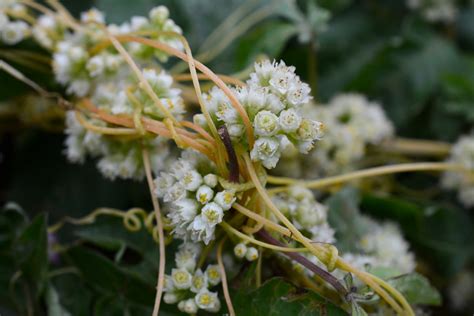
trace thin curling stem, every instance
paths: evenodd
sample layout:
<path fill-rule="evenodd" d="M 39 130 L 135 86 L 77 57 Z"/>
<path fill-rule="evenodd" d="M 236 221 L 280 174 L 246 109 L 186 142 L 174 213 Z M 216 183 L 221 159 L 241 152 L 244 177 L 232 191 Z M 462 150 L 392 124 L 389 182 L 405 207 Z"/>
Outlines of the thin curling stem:
<path fill-rule="evenodd" d="M 249 174 L 257 189 L 261 197 L 270 210 L 291 232 L 297 240 L 310 250 L 313 255 L 323 262 L 327 262 L 330 255 L 329 250 L 317 244 L 313 244 L 303 236 L 301 232 L 282 214 L 271 200 L 271 199 L 267 192 L 260 182 L 249 156 L 247 154 L 244 156 Z M 403 310 L 397 302 L 383 289 L 374 281 L 370 278 L 365 277 L 366 284 L 373 288 L 376 293 L 381 297 L 399 314 L 403 314 Z"/>
<path fill-rule="evenodd" d="M 283 247 L 276 245 L 263 242 L 256 239 L 252 237 L 242 233 L 225 222 L 221 222 L 220 225 L 227 233 L 229 233 L 233 234 L 241 239 L 258 246 L 272 250 L 282 252 L 308 252 L 308 249 L 304 248 L 297 248 Z"/>
<path fill-rule="evenodd" d="M 217 250 L 217 258 L 219 269 L 220 269 L 221 279 L 223 290 L 224 295 L 226 303 L 229 313 L 230 316 L 234 316 L 236 315 L 234 309 L 231 298 L 229 292 L 226 275 L 225 268 L 222 257 L 222 254 L 223 246 L 227 238 L 225 237 L 224 237 L 219 244 Z"/>
<path fill-rule="evenodd" d="M 299 254 L 290 252 L 285 252 L 284 254 L 293 260 L 301 264 L 317 275 L 332 286 L 344 299 L 347 299 L 348 292 L 344 287 L 338 280 L 338 279 L 323 269 L 317 266 L 306 258 Z M 261 229 L 257 234 L 268 243 L 282 247 L 286 247 L 283 243 L 274 238 L 264 229 Z"/>
<path fill-rule="evenodd" d="M 195 67 L 207 76 L 224 92 L 231 102 L 232 105 L 237 111 L 241 117 L 246 129 L 246 133 L 249 144 L 252 148 L 254 141 L 253 127 L 247 113 L 230 88 L 215 74 L 206 66 L 198 61 L 194 60 Z M 121 35 L 114 38 L 121 42 L 135 42 L 159 49 L 168 54 L 173 55 L 187 62 L 189 61 L 188 55 L 170 46 L 160 42 L 145 38 L 127 35 Z M 102 47 L 99 45 L 94 48 L 94 50 L 100 50 L 111 44 L 103 42 Z"/>
<path fill-rule="evenodd" d="M 157 223 L 159 242 L 159 251 L 160 255 L 159 262 L 159 268 L 157 285 L 157 289 L 153 311 L 152 316 L 158 316 L 160 307 L 160 304 L 164 286 L 165 268 L 166 259 L 164 235 L 163 226 L 160 209 L 157 197 L 155 196 L 154 191 L 155 190 L 153 181 L 152 176 L 150 163 L 149 156 L 147 149 L 143 147 L 143 159 L 145 170 L 147 180 L 149 188 L 154 210 Z"/>
<path fill-rule="evenodd" d="M 334 176 L 312 181 L 302 181 L 297 179 L 281 177 L 276 177 L 268 176 L 267 181 L 272 184 L 289 185 L 298 184 L 310 189 L 317 189 L 329 186 L 340 184 L 354 180 L 359 179 L 383 175 L 389 174 L 419 171 L 432 171 L 463 170 L 462 166 L 456 164 L 429 162 L 422 162 L 418 163 L 410 163 L 377 167 L 357 171 L 337 176 Z M 287 189 L 282 188 L 271 189 L 272 194 L 286 190 Z"/>

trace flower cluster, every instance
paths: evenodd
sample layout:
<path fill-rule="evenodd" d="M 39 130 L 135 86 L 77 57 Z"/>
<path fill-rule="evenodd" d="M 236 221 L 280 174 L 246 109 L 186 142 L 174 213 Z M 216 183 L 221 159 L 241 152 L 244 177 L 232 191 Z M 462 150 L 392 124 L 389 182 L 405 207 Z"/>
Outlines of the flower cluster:
<path fill-rule="evenodd" d="M 196 152 L 188 150 L 183 152 L 182 157 L 169 166 L 169 172 L 161 172 L 155 181 L 156 187 L 156 195 L 164 201 L 169 210 L 168 217 L 174 229 L 173 231 L 176 236 L 185 240 L 190 239 L 195 242 L 202 241 L 207 245 L 214 237 L 215 227 L 222 221 L 225 214 L 232 206 L 236 199 L 234 190 L 225 189 L 219 189 L 218 177 L 215 172 L 215 167 L 210 161 L 200 154 Z"/>
<path fill-rule="evenodd" d="M 309 190 L 303 187 L 295 185 L 289 188 L 287 192 L 278 194 L 272 198 L 275 204 L 284 215 L 291 219 L 296 228 L 304 232 L 311 239 L 316 242 L 325 243 L 335 243 L 334 231 L 329 225 L 327 221 L 327 209 L 324 205 L 317 202 L 312 192 Z"/>
<path fill-rule="evenodd" d="M 210 312 L 218 312 L 221 305 L 217 293 L 209 291 L 210 288 L 219 284 L 221 280 L 220 271 L 218 265 L 208 265 L 205 271 L 197 268 L 197 261 L 201 248 L 199 244 L 186 242 L 180 245 L 179 249 L 175 255 L 175 260 L 176 268 L 171 269 L 171 275 L 165 275 L 164 294 L 163 300 L 168 304 L 178 304 L 178 309 L 184 313 L 195 314 L 200 309 Z"/>
<path fill-rule="evenodd" d="M 275 167 L 280 158 L 281 153 L 288 145 L 292 144 L 298 148 L 299 152 L 306 153 L 312 149 L 315 141 L 320 139 L 322 135 L 322 124 L 318 121 L 305 118 L 300 114 L 300 108 L 311 99 L 309 86 L 301 81 L 295 73 L 295 67 L 287 66 L 282 60 L 278 63 L 266 60 L 255 64 L 255 71 L 251 73 L 245 87 L 240 87 L 233 90 L 237 98 L 245 109 L 253 125 L 256 140 L 250 153 L 252 160 L 261 162 L 265 167 L 270 169 Z M 214 87 L 208 94 L 204 95 L 206 106 L 217 125 L 225 124 L 232 138 L 235 143 L 245 143 L 244 135 L 245 127 L 239 114 L 222 90 Z"/>
<path fill-rule="evenodd" d="M 30 25 L 21 19 L 23 17 L 27 14 L 27 10 L 25 6 L 14 1 L 7 1 L 4 3 L 0 4 L 0 41 L 8 45 L 14 45 L 20 42 L 25 39 L 31 35 L 31 29 Z"/>
<path fill-rule="evenodd" d="M 105 136 L 86 129 L 78 122 L 76 112 L 69 110 L 66 114 L 66 128 L 65 132 L 67 136 L 65 143 L 66 146 L 65 153 L 69 160 L 76 163 L 83 163 L 87 155 L 98 159 L 97 166 L 101 173 L 107 178 L 114 180 L 115 178 L 140 180 L 144 178 L 145 174 L 143 163 L 142 146 L 148 149 L 152 168 L 154 172 L 158 172 L 167 166 L 170 153 L 168 142 L 162 137 L 154 137 L 143 140 L 142 144 L 136 142 L 119 140 L 109 136 Z M 93 124 L 100 126 L 106 125 L 101 120 L 92 120 Z"/>
<path fill-rule="evenodd" d="M 391 137 L 394 130 L 392 125 L 385 115 L 380 105 L 369 101 L 363 95 L 353 94 L 342 94 L 333 98 L 327 106 L 308 105 L 302 108 L 305 117 L 321 119 L 326 126 L 326 131 L 323 139 L 319 142 L 317 150 L 312 151 L 309 155 L 300 156 L 294 148 L 288 148 L 283 154 L 282 162 L 275 171 L 280 174 L 285 174 L 290 171 L 294 174 L 290 176 L 300 176 L 308 178 L 338 174 L 345 171 L 349 171 L 355 168 L 358 161 L 364 157 L 367 145 L 376 145 Z"/>
<path fill-rule="evenodd" d="M 457 164 L 463 167 L 465 170 L 471 172 L 458 172 L 452 171 L 444 173 L 442 180 L 442 186 L 447 189 L 454 189 L 458 190 L 458 195 L 459 199 L 465 206 L 470 207 L 474 206 L 474 174 L 473 176 L 474 168 L 474 136 L 462 136 L 451 149 L 451 154 L 448 160 L 449 163 Z"/>
<path fill-rule="evenodd" d="M 413 272 L 415 268 L 414 254 L 409 251 L 409 244 L 404 238 L 398 226 L 392 222 L 379 223 L 368 217 L 361 215 L 367 222 L 365 226 L 370 229 L 359 240 L 357 245 L 364 255 L 372 256 L 374 259 L 373 265 L 379 267 L 391 268 L 402 274 Z"/>
<path fill-rule="evenodd" d="M 158 32 L 165 31 L 180 33 L 181 29 L 169 18 L 168 10 L 163 5 L 150 10 L 149 17 L 132 17 L 131 21 L 118 25 L 105 25 L 105 15 L 94 8 L 81 14 L 81 29 L 70 31 L 64 27 L 59 17 L 51 16 L 40 16 L 37 21 L 38 26 L 34 32 L 35 38 L 44 46 L 53 50 L 53 68 L 57 82 L 66 86 L 67 92 L 79 97 L 89 97 L 93 104 L 101 110 L 114 114 L 137 114 L 155 119 L 163 119 L 166 115 L 143 89 L 122 56 L 114 49 L 94 52 L 93 47 L 107 39 L 107 32 L 115 35 L 154 30 Z M 142 151 L 136 141 L 103 136 L 81 127 L 73 112 L 69 112 L 66 121 L 66 152 L 69 159 L 74 162 L 83 162 L 86 155 L 99 158 L 98 168 L 107 177 L 113 179 L 117 177 L 139 179 L 143 178 Z M 162 106 L 179 120 L 185 111 L 180 89 L 173 88 L 173 78 L 164 71 L 148 68 L 143 71 L 143 76 L 150 86 Z M 150 138 L 145 140 L 143 145 L 149 148 L 153 169 L 159 172 L 165 165 L 169 150 L 168 143 L 160 138 Z M 152 64 L 154 55 L 152 50 L 145 54 L 145 48 L 131 43 L 123 44 L 139 62 L 140 66 Z M 168 35 L 165 39 L 160 36 L 160 40 L 181 50 L 180 42 Z M 104 122 L 92 119 L 88 122 L 98 126 L 109 127 Z M 157 54 L 164 58 L 162 51 Z"/>
<path fill-rule="evenodd" d="M 407 5 L 410 9 L 420 11 L 423 18 L 430 22 L 442 22 L 449 23 L 454 21 L 457 16 L 458 12 L 456 5 L 455 0 L 407 0 Z"/>

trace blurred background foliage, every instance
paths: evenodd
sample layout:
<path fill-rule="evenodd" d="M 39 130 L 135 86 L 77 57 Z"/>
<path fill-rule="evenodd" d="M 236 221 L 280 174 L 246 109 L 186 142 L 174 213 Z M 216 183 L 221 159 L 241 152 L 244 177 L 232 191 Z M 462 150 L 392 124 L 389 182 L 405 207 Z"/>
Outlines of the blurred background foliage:
<path fill-rule="evenodd" d="M 219 41 L 235 35 L 235 40 L 208 64 L 216 73 L 235 74 L 247 68 L 262 55 L 283 60 L 288 64 L 295 65 L 298 74 L 312 85 L 316 101 L 323 103 L 339 92 L 360 92 L 381 103 L 394 123 L 398 134 L 407 137 L 454 141 L 460 134 L 469 132 L 474 123 L 474 5 L 469 1 L 459 1 L 460 13 L 452 24 L 428 23 L 399 0 L 310 0 L 302 1 L 270 0 L 253 0 L 256 8 L 244 18 L 249 24 L 230 28 L 234 32 L 220 34 Z M 134 207 L 151 208 L 146 184 L 129 181 L 112 182 L 102 178 L 91 161 L 79 166 L 69 164 L 63 154 L 63 135 L 32 128 L 15 121 L 0 124 L 0 204 L 13 201 L 0 212 L 0 315 L 13 315 L 16 308 L 26 315 L 28 305 L 36 311 L 43 310 L 46 303 L 50 308 L 49 315 L 68 315 L 68 310 L 76 315 L 125 315 L 148 315 L 153 298 L 158 260 L 157 249 L 147 232 L 128 233 L 118 219 L 101 218 L 93 225 L 63 229 L 55 237 L 67 251 L 58 259 L 63 265 L 56 266 L 47 260 L 55 244 L 46 228 L 64 216 L 81 217 L 98 207 L 113 207 L 125 210 Z M 351 222 L 357 212 L 363 212 L 378 218 L 398 221 L 421 260 L 420 268 L 441 291 L 458 273 L 474 265 L 473 214 L 463 209 L 449 193 L 437 194 L 435 198 L 406 190 L 383 196 L 348 188 L 329 198 L 331 222 L 338 230 L 356 231 L 356 222 Z M 196 56 L 210 48 L 202 46 L 207 37 L 233 12 L 252 1 L 230 0 L 223 2 L 212 0 L 68 0 L 62 2 L 75 14 L 94 6 L 106 12 L 107 22 L 121 22 L 133 15 L 144 15 L 154 6 L 161 4 L 168 6 L 172 17 L 182 28 Z M 412 190 L 434 189 L 438 181 L 436 177 L 405 175 L 396 178 Z M 0 101 L 23 94 L 27 88 L 0 72 Z M 31 77 L 54 89 L 50 74 L 16 65 Z M 284 305 L 273 315 L 284 315 L 294 311 L 306 315 L 316 310 Z M 275 293 L 264 287 L 252 296 L 270 300 Z M 281 280 L 274 280 L 281 294 L 290 291 L 290 285 Z M 435 314 L 454 315 L 447 301 Z M 241 292 L 236 300 L 243 302 L 251 300 Z M 163 314 L 177 313 L 164 304 Z M 73 267 L 74 273 L 69 273 L 63 266 Z M 321 21 L 327 21 L 327 29 L 321 27 Z"/>

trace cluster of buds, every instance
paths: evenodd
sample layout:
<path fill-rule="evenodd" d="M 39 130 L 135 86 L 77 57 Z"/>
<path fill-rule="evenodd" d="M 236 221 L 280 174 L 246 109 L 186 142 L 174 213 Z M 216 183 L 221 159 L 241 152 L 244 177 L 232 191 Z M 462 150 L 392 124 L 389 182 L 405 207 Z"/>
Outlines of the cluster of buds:
<path fill-rule="evenodd" d="M 325 243 L 335 243 L 334 231 L 329 225 L 327 221 L 327 208 L 322 203 L 317 202 L 312 192 L 308 189 L 301 186 L 296 185 L 289 188 L 287 192 L 277 194 L 273 198 L 274 203 L 284 215 L 291 219 L 294 225 L 311 239 L 316 242 Z"/>
<path fill-rule="evenodd" d="M 0 41 L 8 45 L 14 45 L 29 37 L 31 34 L 32 29 L 30 25 L 23 20 L 28 14 L 25 6 L 15 1 L 7 1 L 0 3 Z"/>
<path fill-rule="evenodd" d="M 278 63 L 267 61 L 255 64 L 255 69 L 244 87 L 235 88 L 234 92 L 237 98 L 244 108 L 253 126 L 256 139 L 255 144 L 249 149 L 252 160 L 261 162 L 266 168 L 270 169 L 275 167 L 284 148 L 291 144 L 297 147 L 300 153 L 307 153 L 313 148 L 314 142 L 322 137 L 322 125 L 319 121 L 305 118 L 300 114 L 300 108 L 311 99 L 309 86 L 301 81 L 295 73 L 295 68 L 287 66 L 282 60 Z M 225 124 L 234 143 L 248 145 L 244 137 L 245 126 L 239 114 L 221 89 L 214 87 L 209 93 L 204 95 L 206 106 L 217 126 Z M 194 117 L 196 122 L 202 122 L 202 117 L 199 115 Z"/>
<path fill-rule="evenodd" d="M 218 312 L 221 306 L 217 292 L 212 292 L 208 289 L 219 284 L 221 280 L 220 271 L 218 265 L 208 265 L 205 271 L 197 268 L 197 262 L 201 249 L 199 244 L 184 242 L 179 248 L 175 256 L 175 260 L 176 268 L 172 268 L 171 275 L 165 275 L 165 279 L 164 290 L 165 294 L 163 298 L 164 302 L 168 304 L 177 304 L 179 310 L 188 314 L 196 314 L 199 309 L 211 312 Z"/>
<path fill-rule="evenodd" d="M 151 30 L 181 33 L 181 29 L 169 18 L 168 10 L 162 6 L 151 9 L 148 17 L 132 17 L 131 21 L 118 25 L 105 25 L 105 15 L 94 8 L 81 14 L 81 28 L 71 31 L 64 28 L 59 17 L 51 16 L 42 16 L 37 19 L 38 27 L 35 32 L 39 43 L 53 51 L 53 67 L 57 82 L 66 86 L 68 92 L 78 97 L 88 97 L 98 109 L 114 114 L 130 114 L 135 113 L 155 119 L 161 120 L 166 116 L 141 86 L 122 56 L 116 50 L 105 50 L 94 53 L 92 47 L 108 39 L 108 34 L 118 35 Z M 108 178 L 141 179 L 145 176 L 142 160 L 142 146 L 148 149 L 153 168 L 156 173 L 165 167 L 170 150 L 167 142 L 158 137 L 145 138 L 142 145 L 132 140 L 121 139 L 111 136 L 104 136 L 82 127 L 74 112 L 68 112 L 66 122 L 66 152 L 69 159 L 74 162 L 82 162 L 87 155 L 98 158 L 98 168 Z M 173 78 L 163 70 L 150 69 L 144 69 L 143 76 L 164 108 L 179 119 L 185 111 L 180 89 L 173 88 Z M 153 63 L 153 49 L 150 55 L 144 54 L 145 49 L 136 43 L 127 43 L 123 45 L 139 60 L 140 66 Z M 164 42 L 182 50 L 182 45 L 168 34 Z M 88 119 L 89 123 L 98 126 L 107 127 L 109 125 L 99 120 Z M 164 58 L 163 52 L 159 52 L 160 57 Z"/>
<path fill-rule="evenodd" d="M 241 259 L 245 258 L 248 261 L 254 261 L 258 259 L 259 255 L 259 254 L 258 250 L 254 247 L 248 245 L 247 243 L 243 242 L 239 242 L 234 248 L 234 254 L 237 258 Z"/>
<path fill-rule="evenodd" d="M 424 19 L 430 22 L 440 22 L 449 23 L 454 21 L 459 13 L 456 4 L 456 0 L 407 0 L 407 5 L 410 9 L 414 10 L 419 11 Z"/>
<path fill-rule="evenodd" d="M 287 175 L 288 170 L 291 170 L 293 176 L 312 178 L 337 174 L 354 169 L 365 154 L 367 145 L 376 145 L 393 136 L 394 130 L 392 123 L 388 120 L 379 104 L 367 100 L 364 96 L 356 94 L 342 94 L 333 98 L 327 106 L 306 105 L 303 109 L 305 117 L 321 119 L 326 126 L 324 138 L 319 142 L 317 150 L 312 151 L 309 155 L 300 156 L 294 148 L 289 147 L 283 154 L 283 158 L 280 165 L 276 168 L 276 173 Z"/>
<path fill-rule="evenodd" d="M 170 220 L 171 224 L 174 228 L 173 232 L 176 236 L 186 240 L 190 239 L 196 242 L 202 241 L 207 245 L 214 237 L 215 227 L 222 221 L 226 211 L 228 211 L 236 200 L 235 193 L 233 190 L 223 189 L 219 189 L 218 177 L 215 173 L 215 166 L 207 159 L 199 153 L 188 150 L 183 152 L 182 157 L 173 163 L 169 168 L 170 172 L 161 172 L 155 181 L 156 187 L 156 195 L 163 200 L 169 211 L 168 216 Z"/>
<path fill-rule="evenodd" d="M 444 173 L 442 180 L 442 186 L 448 189 L 454 189 L 458 190 L 458 198 L 466 207 L 470 207 L 474 206 L 474 174 L 473 176 L 474 168 L 474 136 L 462 136 L 451 149 L 451 154 L 447 162 L 462 166 L 465 170 L 471 172 L 458 172 L 452 171 Z"/>

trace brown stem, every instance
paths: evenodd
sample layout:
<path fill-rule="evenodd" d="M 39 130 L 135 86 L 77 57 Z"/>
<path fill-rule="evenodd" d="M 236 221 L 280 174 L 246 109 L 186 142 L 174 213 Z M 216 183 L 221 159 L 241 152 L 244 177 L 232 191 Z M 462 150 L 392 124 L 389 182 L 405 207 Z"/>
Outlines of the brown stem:
<path fill-rule="evenodd" d="M 236 183 L 240 182 L 239 181 L 239 166 L 237 157 L 234 148 L 233 148 L 231 139 L 227 129 L 225 125 L 223 125 L 218 129 L 218 133 L 226 149 L 228 155 L 229 161 L 229 171 L 230 169 L 229 177 L 229 181 Z"/>
<path fill-rule="evenodd" d="M 347 300 L 349 293 L 344 287 L 338 280 L 338 279 L 323 269 L 319 267 L 310 261 L 306 258 L 299 254 L 294 252 L 283 252 L 283 254 L 287 256 L 293 260 L 299 263 L 317 275 L 322 279 L 328 283 L 339 293 Z M 261 229 L 257 234 L 264 240 L 268 243 L 282 247 L 286 247 L 288 246 L 272 237 L 265 229 Z"/>

